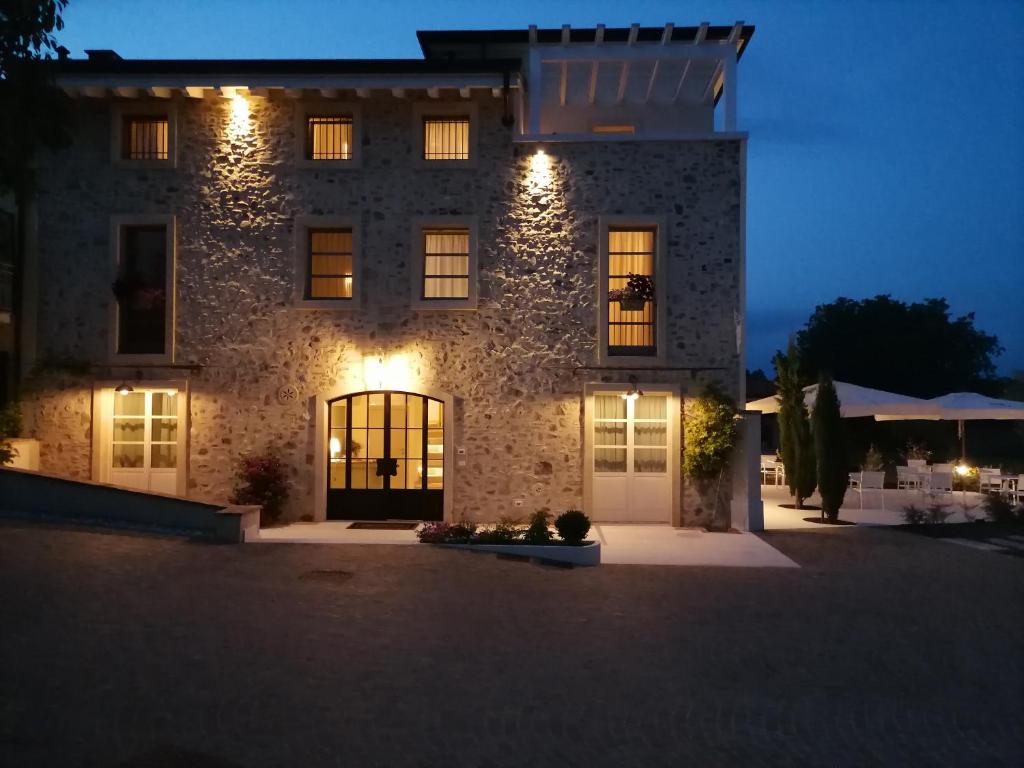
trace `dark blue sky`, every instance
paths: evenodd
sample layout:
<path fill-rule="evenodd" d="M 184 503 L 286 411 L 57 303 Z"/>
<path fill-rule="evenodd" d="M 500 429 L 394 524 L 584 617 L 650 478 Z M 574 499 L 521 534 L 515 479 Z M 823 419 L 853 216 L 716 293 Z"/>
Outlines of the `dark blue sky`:
<path fill-rule="evenodd" d="M 417 57 L 416 29 L 592 25 L 730 23 L 741 19 L 758 27 L 739 68 L 740 128 L 750 131 L 748 205 L 749 368 L 768 367 L 772 352 L 806 321 L 814 306 L 842 295 L 857 299 L 885 292 L 904 300 L 946 296 L 957 314 L 975 311 L 977 327 L 997 335 L 1006 350 L 997 363 L 1004 374 L 1024 367 L 1024 58 L 1019 40 L 1024 21 L 1024 4 L 1018 0 L 959 2 L 676 2 L 588 0 L 581 2 L 522 1 L 500 3 L 460 0 L 331 2 L 327 0 L 71 0 L 62 41 L 79 57 L 84 48 L 113 48 L 126 57 L 153 58 L 178 57 Z"/>

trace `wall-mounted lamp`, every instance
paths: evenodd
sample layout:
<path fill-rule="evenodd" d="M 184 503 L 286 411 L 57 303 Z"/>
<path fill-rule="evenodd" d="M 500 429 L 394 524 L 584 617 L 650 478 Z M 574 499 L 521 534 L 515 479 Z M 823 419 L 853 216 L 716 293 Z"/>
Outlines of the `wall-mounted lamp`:
<path fill-rule="evenodd" d="M 364 387 L 368 390 L 410 390 L 412 383 L 412 376 L 410 367 L 404 355 L 398 354 L 387 356 L 381 351 L 375 354 L 364 356 L 363 361 Z"/>
<path fill-rule="evenodd" d="M 115 390 L 119 395 L 125 396 L 133 392 L 134 388 L 126 382 L 122 382 Z"/>
<path fill-rule="evenodd" d="M 622 399 L 635 401 L 645 393 L 637 387 L 637 380 L 636 376 L 631 375 L 628 380 L 630 385 L 629 390 L 621 395 Z"/>

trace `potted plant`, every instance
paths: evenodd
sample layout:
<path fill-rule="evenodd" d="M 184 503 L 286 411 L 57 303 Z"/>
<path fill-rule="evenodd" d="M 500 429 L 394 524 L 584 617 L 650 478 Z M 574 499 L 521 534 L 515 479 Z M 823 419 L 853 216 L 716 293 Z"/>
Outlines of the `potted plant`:
<path fill-rule="evenodd" d="M 653 301 L 655 292 L 653 279 L 647 275 L 639 275 L 629 272 L 626 287 L 609 290 L 609 301 L 617 301 L 622 311 L 642 311 L 647 301 Z"/>

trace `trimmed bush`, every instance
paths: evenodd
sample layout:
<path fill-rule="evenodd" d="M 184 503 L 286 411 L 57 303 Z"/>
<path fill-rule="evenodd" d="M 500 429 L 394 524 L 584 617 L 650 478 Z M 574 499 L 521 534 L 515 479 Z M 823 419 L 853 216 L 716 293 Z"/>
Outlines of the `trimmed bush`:
<path fill-rule="evenodd" d="M 845 443 L 838 397 L 832 380 L 828 377 L 820 379 L 812 416 L 817 478 L 817 482 L 822 501 L 822 517 L 833 523 L 837 521 L 849 480 L 845 457 Z"/>
<path fill-rule="evenodd" d="M 786 481 L 795 502 L 796 509 L 802 509 L 804 500 L 812 494 L 817 484 L 814 446 L 799 373 L 800 365 L 795 345 L 791 338 L 786 355 L 778 352 L 773 360 L 776 370 L 780 407 L 778 418 L 781 457 L 785 468 Z"/>
<path fill-rule="evenodd" d="M 529 525 L 523 535 L 523 542 L 528 544 L 541 545 L 550 543 L 553 537 L 549 527 L 550 513 L 546 508 L 538 510 L 531 515 Z"/>
<path fill-rule="evenodd" d="M 580 510 L 569 510 L 558 516 L 554 524 L 559 535 L 566 543 L 576 545 L 584 541 L 590 529 L 591 525 L 589 518 Z"/>
<path fill-rule="evenodd" d="M 986 515 L 991 522 L 996 523 L 1011 523 L 1020 521 L 1024 521 L 1024 507 L 1015 507 L 1009 500 L 998 494 L 987 494 L 983 500 Z"/>
<path fill-rule="evenodd" d="M 279 457 L 270 450 L 262 454 L 243 456 L 240 461 L 236 481 L 236 487 L 230 502 L 236 504 L 261 506 L 260 525 L 276 523 L 279 518 L 289 494 L 289 485 L 286 475 L 286 467 Z"/>

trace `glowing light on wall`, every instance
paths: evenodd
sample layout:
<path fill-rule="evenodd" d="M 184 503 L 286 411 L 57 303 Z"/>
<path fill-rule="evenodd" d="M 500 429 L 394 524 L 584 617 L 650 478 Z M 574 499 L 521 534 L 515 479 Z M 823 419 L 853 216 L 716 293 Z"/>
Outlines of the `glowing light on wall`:
<path fill-rule="evenodd" d="M 249 100 L 237 89 L 224 89 L 224 93 L 229 100 L 229 110 L 228 133 L 235 138 L 249 134 L 251 127 Z"/>
<path fill-rule="evenodd" d="M 364 356 L 363 362 L 364 380 L 364 385 L 367 390 L 412 390 L 412 375 L 410 366 L 405 356 L 400 354 L 388 356 L 378 354 Z"/>
<path fill-rule="evenodd" d="M 552 167 L 552 160 L 541 147 L 536 152 L 530 159 L 530 165 L 527 176 L 527 182 L 531 189 L 541 190 L 547 188 L 551 183 L 553 178 Z"/>
<path fill-rule="evenodd" d="M 332 459 L 338 456 L 341 452 L 341 445 L 340 440 L 336 437 L 331 437 L 329 443 L 329 448 L 330 456 Z"/>

